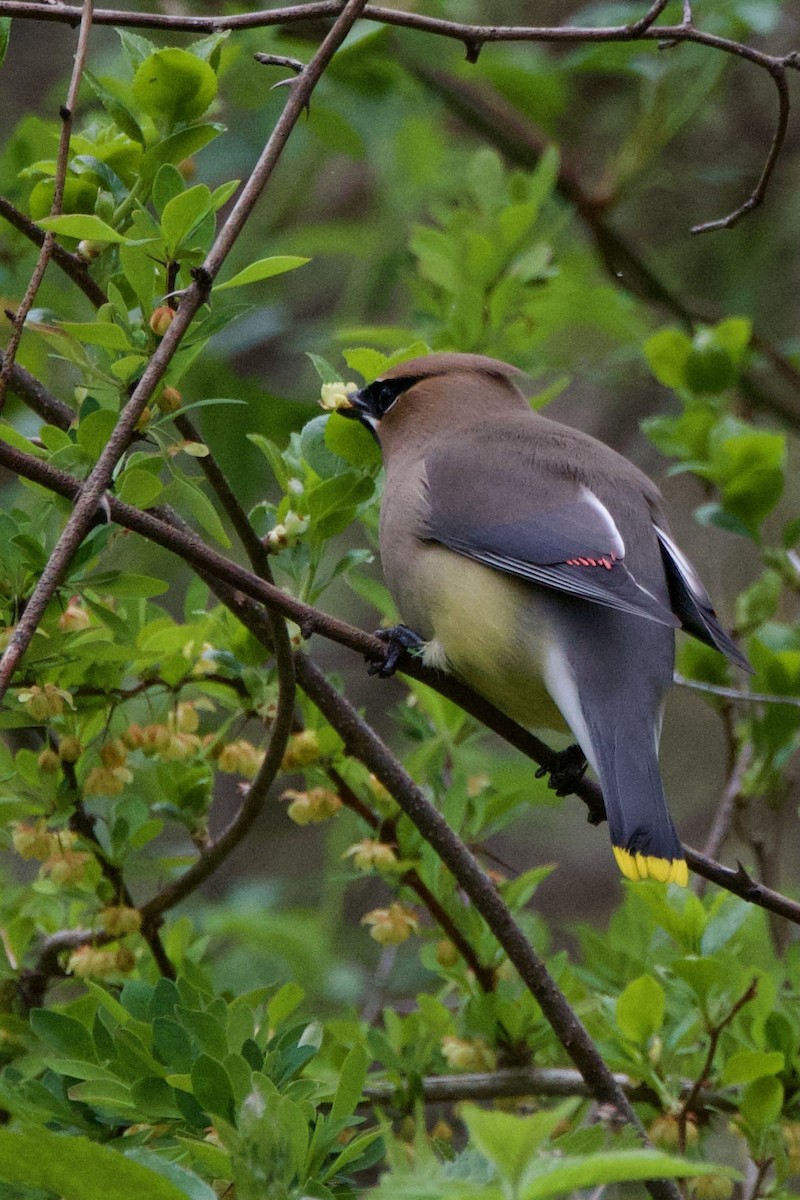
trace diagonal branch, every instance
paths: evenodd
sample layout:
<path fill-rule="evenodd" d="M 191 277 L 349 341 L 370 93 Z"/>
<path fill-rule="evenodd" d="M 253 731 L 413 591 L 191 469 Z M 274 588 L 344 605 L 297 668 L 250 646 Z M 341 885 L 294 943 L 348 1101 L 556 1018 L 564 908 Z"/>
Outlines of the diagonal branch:
<path fill-rule="evenodd" d="M 107 298 L 99 284 L 91 277 L 84 262 L 77 256 L 67 251 L 57 242 L 51 241 L 51 260 L 71 278 L 93 304 L 98 307 L 105 303 Z M 46 236 L 45 231 L 27 217 L 6 199 L 0 196 L 0 215 L 35 244 L 41 247 Z"/>
<path fill-rule="evenodd" d="M 364 763 L 390 792 L 402 810 L 453 875 L 496 938 L 544 1014 L 564 1050 L 579 1071 L 591 1095 L 600 1103 L 612 1104 L 645 1144 L 648 1137 L 629 1101 L 592 1041 L 591 1037 L 513 917 L 499 893 L 463 843 L 365 721 L 306 655 L 298 653 L 296 661 L 297 680 L 344 742 L 346 751 Z M 646 1185 L 652 1197 L 676 1199 L 679 1194 L 675 1185 L 663 1180 L 650 1180 Z"/>
<path fill-rule="evenodd" d="M 292 84 L 287 102 L 256 165 L 201 268 L 196 269 L 194 281 L 187 290 L 174 319 L 144 372 L 98 460 L 82 487 L 72 513 L 58 541 L 0 660 L 0 698 L 5 695 L 12 677 L 72 559 L 95 517 L 116 465 L 127 448 L 141 414 L 168 366 L 193 318 L 207 298 L 211 284 L 268 182 L 294 127 L 327 65 L 364 8 L 366 0 L 348 0 L 309 64 Z M 10 368 L 8 355 L 3 369 Z"/>
<path fill-rule="evenodd" d="M 78 40 L 66 102 L 60 109 L 61 126 L 50 215 L 57 216 L 61 214 L 67 171 L 74 109 L 77 101 L 88 48 L 88 40 L 92 22 L 93 0 L 83 0 Z M 44 234 L 38 259 L 22 301 L 12 319 L 12 332 L 5 350 L 4 360 L 0 373 L 0 410 L 3 406 L 8 383 L 22 336 L 24 324 L 36 297 L 53 250 L 55 235 L 49 231 Z"/>

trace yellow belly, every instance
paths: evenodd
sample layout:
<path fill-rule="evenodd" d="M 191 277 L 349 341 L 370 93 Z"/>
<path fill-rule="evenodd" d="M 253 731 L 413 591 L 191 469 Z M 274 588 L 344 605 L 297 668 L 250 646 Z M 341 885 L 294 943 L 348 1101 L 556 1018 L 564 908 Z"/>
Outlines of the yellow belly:
<path fill-rule="evenodd" d="M 566 723 L 542 683 L 542 666 L 549 639 L 547 626 L 536 610 L 534 591 L 524 583 L 440 547 L 426 547 L 414 599 L 426 608 L 427 624 L 442 649 L 452 670 L 503 711 L 524 726 L 566 730 Z"/>

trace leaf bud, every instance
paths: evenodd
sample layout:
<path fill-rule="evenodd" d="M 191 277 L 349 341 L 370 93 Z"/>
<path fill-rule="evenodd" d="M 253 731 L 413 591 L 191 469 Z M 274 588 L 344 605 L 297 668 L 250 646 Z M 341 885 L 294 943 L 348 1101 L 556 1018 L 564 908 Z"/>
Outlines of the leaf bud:
<path fill-rule="evenodd" d="M 176 314 L 176 310 L 167 305 L 162 305 L 154 309 L 149 320 L 149 327 L 154 334 L 159 337 L 163 337 L 171 326 Z"/>
<path fill-rule="evenodd" d="M 182 396 L 179 390 L 170 386 L 165 386 L 158 395 L 157 402 L 160 411 L 165 414 L 170 414 L 180 410 L 182 403 Z"/>

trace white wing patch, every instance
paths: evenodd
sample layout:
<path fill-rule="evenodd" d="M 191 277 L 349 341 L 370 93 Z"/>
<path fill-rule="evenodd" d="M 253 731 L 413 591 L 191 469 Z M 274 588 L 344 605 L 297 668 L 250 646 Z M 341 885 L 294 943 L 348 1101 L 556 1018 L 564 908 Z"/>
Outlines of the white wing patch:
<path fill-rule="evenodd" d="M 615 555 L 621 559 L 625 557 L 625 544 L 611 514 L 596 495 L 587 487 L 582 485 L 580 489 L 581 498 L 595 510 L 601 518 L 611 538 L 611 544 L 610 548 Z"/>

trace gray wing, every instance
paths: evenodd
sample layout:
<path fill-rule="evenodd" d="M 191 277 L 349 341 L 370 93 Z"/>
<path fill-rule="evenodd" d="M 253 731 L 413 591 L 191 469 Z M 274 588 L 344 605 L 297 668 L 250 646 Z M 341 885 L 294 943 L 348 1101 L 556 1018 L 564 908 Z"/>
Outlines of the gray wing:
<path fill-rule="evenodd" d="M 457 553 L 515 577 L 604 606 L 677 628 L 679 621 L 657 597 L 638 583 L 625 564 L 625 545 L 611 513 L 590 489 L 566 477 L 557 477 L 530 458 L 514 455 L 515 446 L 508 446 L 500 478 L 470 446 L 468 455 L 453 447 L 438 451 L 426 463 L 428 511 L 424 536 Z"/>

